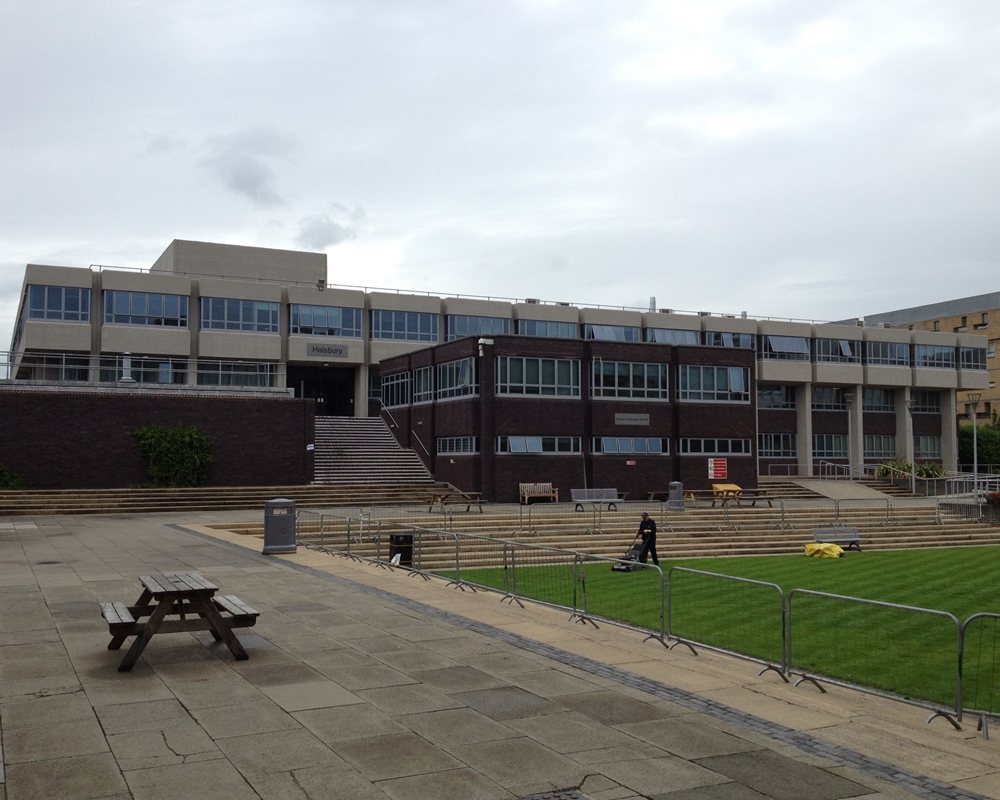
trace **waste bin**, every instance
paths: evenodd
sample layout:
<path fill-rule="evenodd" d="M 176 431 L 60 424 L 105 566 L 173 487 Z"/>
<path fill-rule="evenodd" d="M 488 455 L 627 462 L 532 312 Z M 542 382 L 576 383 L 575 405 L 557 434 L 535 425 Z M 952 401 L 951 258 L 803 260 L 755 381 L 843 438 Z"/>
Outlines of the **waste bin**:
<path fill-rule="evenodd" d="M 412 566 L 413 558 L 413 543 L 414 537 L 412 533 L 400 533 L 396 534 L 390 534 L 389 541 L 389 554 L 390 562 L 398 554 L 400 557 L 398 563 L 401 566 Z"/>
<path fill-rule="evenodd" d="M 296 525 L 295 501 L 281 498 L 269 500 L 265 503 L 264 526 L 264 543 L 263 554 L 295 553 L 297 549 L 295 523 Z"/>
<path fill-rule="evenodd" d="M 669 491 L 667 509 L 669 511 L 684 511 L 683 490 L 683 483 L 678 481 L 669 482 Z"/>

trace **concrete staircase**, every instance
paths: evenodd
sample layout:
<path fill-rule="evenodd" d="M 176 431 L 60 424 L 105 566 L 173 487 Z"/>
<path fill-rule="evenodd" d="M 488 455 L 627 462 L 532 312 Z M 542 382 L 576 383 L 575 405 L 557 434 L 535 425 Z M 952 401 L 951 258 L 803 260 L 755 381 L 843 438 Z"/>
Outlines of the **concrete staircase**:
<path fill-rule="evenodd" d="M 801 486 L 792 479 L 761 476 L 758 480 L 758 487 L 767 491 L 775 499 L 809 499 L 819 497 L 816 493 Z"/>
<path fill-rule="evenodd" d="M 314 482 L 318 484 L 384 484 L 388 483 L 433 484 L 433 478 L 415 452 L 400 446 L 382 419 L 378 417 L 318 417 L 315 422 Z"/>

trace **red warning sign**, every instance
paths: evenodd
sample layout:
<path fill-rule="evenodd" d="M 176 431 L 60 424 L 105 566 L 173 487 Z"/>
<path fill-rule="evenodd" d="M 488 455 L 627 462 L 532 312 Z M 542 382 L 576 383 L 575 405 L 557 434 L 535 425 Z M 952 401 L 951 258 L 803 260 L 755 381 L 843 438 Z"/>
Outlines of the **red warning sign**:
<path fill-rule="evenodd" d="M 708 478 L 714 480 L 723 479 L 727 479 L 727 458 L 708 458 Z"/>

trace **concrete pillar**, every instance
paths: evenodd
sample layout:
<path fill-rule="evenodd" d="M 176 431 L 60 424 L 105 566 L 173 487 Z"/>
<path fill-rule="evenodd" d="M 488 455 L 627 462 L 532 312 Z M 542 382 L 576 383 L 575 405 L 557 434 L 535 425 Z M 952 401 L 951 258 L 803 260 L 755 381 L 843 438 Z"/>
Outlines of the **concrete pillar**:
<path fill-rule="evenodd" d="M 853 400 L 849 406 L 848 412 L 850 419 L 850 438 L 848 445 L 850 457 L 849 461 L 855 468 L 855 474 L 860 475 L 862 471 L 860 467 L 864 464 L 863 400 L 863 385 L 857 385 L 852 387 L 845 387 L 845 391 L 854 394 Z"/>
<path fill-rule="evenodd" d="M 368 413 L 368 368 L 367 364 L 361 364 L 356 367 L 355 374 L 354 403 L 354 417 L 366 417 Z"/>
<path fill-rule="evenodd" d="M 795 386 L 795 401 L 797 422 L 796 431 L 796 444 L 798 463 L 798 473 L 800 477 L 811 477 L 813 473 L 813 450 L 812 433 L 811 382 Z"/>
<path fill-rule="evenodd" d="M 914 446 L 913 436 L 912 417 L 907 408 L 906 401 L 911 399 L 912 393 L 908 386 L 895 391 L 895 398 L 894 402 L 896 423 L 896 459 L 912 463 L 914 454 L 913 450 Z"/>
<path fill-rule="evenodd" d="M 955 389 L 941 390 L 941 424 L 942 460 L 944 468 L 949 471 L 957 471 L 958 453 L 957 418 L 957 398 Z"/>

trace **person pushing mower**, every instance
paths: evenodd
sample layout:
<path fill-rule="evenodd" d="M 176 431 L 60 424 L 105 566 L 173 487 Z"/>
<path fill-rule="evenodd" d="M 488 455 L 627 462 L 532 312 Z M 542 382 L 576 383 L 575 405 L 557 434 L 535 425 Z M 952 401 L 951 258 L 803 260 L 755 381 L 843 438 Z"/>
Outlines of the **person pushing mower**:
<path fill-rule="evenodd" d="M 653 564 L 658 566 L 659 562 L 656 550 L 656 521 L 649 517 L 648 513 L 643 512 L 638 532 L 642 539 L 643 544 L 638 559 L 639 563 L 647 563 L 647 555 L 652 557 Z"/>

